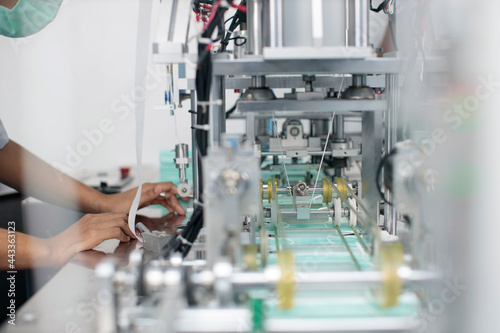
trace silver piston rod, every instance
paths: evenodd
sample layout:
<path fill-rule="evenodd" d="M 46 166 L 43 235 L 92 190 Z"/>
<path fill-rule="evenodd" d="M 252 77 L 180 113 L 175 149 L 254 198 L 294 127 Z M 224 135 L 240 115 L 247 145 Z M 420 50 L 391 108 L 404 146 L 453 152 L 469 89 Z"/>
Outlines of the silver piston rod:
<path fill-rule="evenodd" d="M 311 187 L 307 189 L 310 193 L 321 194 L 323 193 L 323 187 L 317 187 L 315 188 Z M 290 188 L 286 187 L 278 187 L 277 190 L 277 194 L 289 194 L 290 192 Z M 264 198 L 267 198 L 268 186 L 267 184 L 264 184 L 263 187 Z M 337 187 L 337 184 L 335 183 L 334 182 L 333 186 Z M 354 187 L 354 192 L 357 193 L 356 187 L 355 189 Z"/>

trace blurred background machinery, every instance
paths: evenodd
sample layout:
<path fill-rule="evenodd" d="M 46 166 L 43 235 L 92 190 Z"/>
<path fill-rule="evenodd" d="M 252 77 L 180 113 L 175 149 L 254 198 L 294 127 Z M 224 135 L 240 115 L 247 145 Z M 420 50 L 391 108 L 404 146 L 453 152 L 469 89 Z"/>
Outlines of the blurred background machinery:
<path fill-rule="evenodd" d="M 95 322 L 84 325 L 84 331 L 113 332 L 408 332 L 432 328 L 438 331 L 445 323 L 425 317 L 434 300 L 441 296 L 447 273 L 448 241 L 443 234 L 443 207 L 447 206 L 439 186 L 443 165 L 438 158 L 446 140 L 431 115 L 439 106 L 439 92 L 445 90 L 447 75 L 437 41 L 426 43 L 432 21 L 428 5 L 419 0 L 400 3 L 395 0 L 252 0 L 234 1 L 212 0 L 163 0 L 154 16 L 160 17 L 151 59 L 168 73 L 164 105 L 158 106 L 175 114 L 182 103 L 190 104 L 192 144 L 178 143 L 172 162 L 178 170 L 179 195 L 193 197 L 186 219 L 167 233 L 139 224 L 145 241 L 141 249 L 132 251 L 124 262 L 107 257 L 96 266 L 94 295 L 101 296 Z M 375 48 L 370 39 L 371 30 L 384 31 L 384 49 Z M 244 122 L 240 131 L 233 130 L 232 122 Z M 147 10 L 149 1 L 141 1 L 140 8 Z M 382 15 L 372 20 L 370 12 Z"/>
<path fill-rule="evenodd" d="M 369 0 L 317 0 L 177 1 L 162 1 L 160 38 L 154 45 L 154 60 L 185 74 L 177 78 L 179 87 L 172 86 L 173 110 L 177 99 L 191 98 L 193 145 L 193 208 L 182 229 L 156 254 L 133 253 L 129 265 L 123 268 L 110 261 L 103 261 L 96 270 L 101 288 L 110 292 L 114 300 L 99 315 L 99 331 L 104 332 L 266 332 L 411 331 L 419 328 L 419 318 L 442 283 L 441 256 L 435 231 L 429 224 L 432 206 L 422 205 L 435 199 L 439 173 L 429 160 L 424 127 L 409 128 L 403 118 L 402 87 L 413 82 L 406 70 L 414 59 L 401 56 L 397 49 L 397 25 L 395 0 L 384 1 L 375 7 Z M 369 10 L 387 14 L 386 32 L 393 52 L 376 51 L 369 42 Z M 225 133 L 233 119 L 244 119 L 245 131 L 238 135 Z M 420 75 L 445 76 L 444 71 L 425 69 Z"/>

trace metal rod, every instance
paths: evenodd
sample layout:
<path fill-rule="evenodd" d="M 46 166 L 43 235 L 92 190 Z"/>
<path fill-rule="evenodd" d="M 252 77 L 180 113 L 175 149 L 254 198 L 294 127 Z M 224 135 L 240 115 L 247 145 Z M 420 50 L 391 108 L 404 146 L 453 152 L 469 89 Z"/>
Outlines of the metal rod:
<path fill-rule="evenodd" d="M 311 209 L 310 211 L 310 215 L 314 215 L 316 217 L 320 216 L 324 216 L 327 217 L 332 215 L 331 211 L 329 210 L 323 210 L 315 209 Z M 283 216 L 296 216 L 297 214 L 297 210 L 293 209 L 281 209 L 280 211 Z"/>
<path fill-rule="evenodd" d="M 269 152 L 261 152 L 261 155 L 264 156 L 278 156 L 282 154 L 278 151 L 273 151 Z M 307 154 L 309 156 L 322 156 L 324 152 L 320 151 L 308 151 Z M 334 152 L 330 152 L 329 154 L 328 152 L 324 155 L 327 156 L 334 156 L 335 158 Z M 338 157 L 340 157 L 339 155 Z M 286 158 L 286 155 L 285 156 Z"/>
<path fill-rule="evenodd" d="M 344 181 L 344 179 L 340 178 L 340 180 L 344 185 L 351 196 L 355 199 L 359 206 L 364 212 L 367 215 L 368 219 L 372 222 L 375 227 L 377 226 L 376 221 L 371 215 L 361 199 L 360 199 L 350 187 L 347 182 Z M 345 198 L 339 190 L 338 194 L 340 194 L 343 198 L 342 197 L 343 201 Z M 334 188 L 334 190 L 338 191 L 338 190 L 332 183 L 332 188 Z M 327 180 L 329 180 L 328 177 Z"/>
<path fill-rule="evenodd" d="M 224 98 L 223 97 L 224 92 L 223 87 L 223 83 L 224 77 L 215 76 L 212 78 L 211 91 L 210 103 L 209 120 L 210 127 L 209 136 L 209 146 L 214 147 L 219 145 L 221 141 L 221 135 L 225 130 L 222 125 L 225 120 L 224 107 L 222 106 Z"/>
<path fill-rule="evenodd" d="M 266 77 L 262 75 L 263 76 L 252 76 L 252 87 L 255 88 L 264 88 L 266 85 Z"/>
<path fill-rule="evenodd" d="M 388 108 L 386 112 L 386 153 L 387 155 L 391 153 L 397 141 L 397 115 L 398 97 L 397 93 L 398 83 L 398 79 L 397 75 L 386 75 L 386 84 L 388 96 Z M 386 204 L 384 208 L 384 225 L 386 230 L 392 235 L 397 235 L 397 212 L 394 206 Z M 392 202 L 394 201 L 392 192 L 387 188 L 385 193 L 387 201 Z"/>
<path fill-rule="evenodd" d="M 277 193 L 288 193 L 291 191 L 286 187 L 281 187 L 277 188 Z M 321 193 L 323 192 L 323 188 L 321 187 L 316 187 L 315 192 L 316 193 Z M 263 190 L 266 191 L 267 191 L 268 187 L 268 185 L 263 185 Z M 312 188 L 309 188 L 309 191 L 311 191 L 315 188 L 310 187 Z"/>
<path fill-rule="evenodd" d="M 172 8 L 170 18 L 169 30 L 168 35 L 168 41 L 173 41 L 174 37 L 175 28 L 176 24 L 177 12 L 178 4 L 178 0 L 173 0 L 172 3 Z"/>
<path fill-rule="evenodd" d="M 361 268 L 357 260 L 349 246 L 342 232 L 341 231 L 339 226 L 335 226 L 335 228 L 337 231 L 343 242 L 355 265 L 357 269 L 361 271 Z"/>
<path fill-rule="evenodd" d="M 351 226 L 351 228 L 358 240 L 361 245 L 367 254 L 370 254 L 369 250 L 364 241 L 360 236 L 359 233 L 354 226 Z"/>
<path fill-rule="evenodd" d="M 367 85 L 366 82 L 366 75 L 361 75 L 357 74 L 352 76 L 352 86 L 357 87 L 364 87 Z"/>
<path fill-rule="evenodd" d="M 350 211 L 355 213 L 359 220 L 365 221 L 366 217 L 373 228 L 374 238 L 375 236 L 378 246 L 381 241 L 380 231 L 378 228 L 376 220 L 373 219 L 366 208 L 362 202 L 354 193 L 350 187 L 346 184 L 342 178 L 338 178 L 346 185 L 347 189 L 351 194 L 358 204 L 364 211 L 366 215 L 361 215 L 356 208 L 352 206 L 347 199 L 337 188 L 331 181 L 330 179 L 326 178 L 331 185 L 334 190 L 337 194 L 343 201 L 348 207 Z"/>
<path fill-rule="evenodd" d="M 309 272 L 305 273 L 301 272 L 296 273 L 294 279 L 298 285 L 318 285 L 318 288 L 324 288 L 324 285 L 330 285 L 342 288 L 342 285 L 351 284 L 359 284 L 365 287 L 375 287 L 384 282 L 384 274 L 380 271 L 363 271 L 359 271 Z M 260 287 L 274 288 L 276 284 L 281 278 L 281 270 L 276 266 L 271 266 L 260 272 L 235 272 L 231 275 L 230 280 L 232 285 L 246 288 Z M 428 271 L 413 270 L 407 266 L 397 272 L 399 277 L 406 286 L 416 285 L 429 282 L 437 281 L 442 278 L 439 273 Z M 196 284 L 198 279 L 196 273 L 190 280 Z"/>
<path fill-rule="evenodd" d="M 345 140 L 344 127 L 344 116 L 342 115 L 336 115 L 335 118 L 335 129 L 333 137 L 335 143 L 336 142 L 342 142 Z"/>
<path fill-rule="evenodd" d="M 249 0 L 247 3 L 247 16 L 248 46 L 248 53 L 255 55 L 262 55 L 263 47 L 263 35 L 262 31 L 263 21 L 263 0 Z"/>
<path fill-rule="evenodd" d="M 279 242 L 278 231 L 276 226 L 274 226 L 274 231 L 276 246 L 276 252 L 280 252 L 280 246 Z"/>
<path fill-rule="evenodd" d="M 283 47 L 283 8 L 282 0 L 270 0 L 270 22 L 271 20 L 270 29 L 270 43 L 271 47 Z"/>
<path fill-rule="evenodd" d="M 314 327 L 314 332 L 318 333 L 349 332 L 363 332 L 367 333 L 386 332 L 413 332 L 419 328 L 407 317 L 356 317 L 356 319 L 348 318 L 285 318 L 266 318 L 266 333 L 306 333 L 311 332 L 311 327 Z"/>
<path fill-rule="evenodd" d="M 198 166 L 199 160 L 199 150 L 197 145 L 196 136 L 196 131 L 193 127 L 192 131 L 192 161 L 193 183 L 193 195 L 194 207 L 196 207 L 199 199 L 199 190 L 200 190 L 198 186 L 199 182 Z M 191 90 L 191 122 L 192 126 L 197 123 L 197 116 L 196 112 L 197 108 L 197 96 L 195 90 Z"/>
<path fill-rule="evenodd" d="M 289 193 L 290 191 L 291 190 L 287 187 L 279 187 L 278 186 L 277 191 L 278 194 L 283 193 Z M 313 191 L 314 190 L 316 194 L 320 193 L 321 195 L 323 192 L 323 187 L 317 187 L 315 188 L 310 186 L 309 191 Z M 265 196 L 266 198 L 267 196 L 268 185 L 263 183 L 263 188 Z M 332 184 L 333 186 L 337 186 L 337 184 Z"/>
<path fill-rule="evenodd" d="M 368 0 L 350 0 L 349 12 L 351 18 L 349 22 L 350 26 L 349 28 L 349 32 L 351 36 L 351 41 L 350 46 L 359 47 L 361 48 L 368 47 L 369 40 L 368 39 L 369 32 L 368 25 L 368 13 L 369 9 Z"/>

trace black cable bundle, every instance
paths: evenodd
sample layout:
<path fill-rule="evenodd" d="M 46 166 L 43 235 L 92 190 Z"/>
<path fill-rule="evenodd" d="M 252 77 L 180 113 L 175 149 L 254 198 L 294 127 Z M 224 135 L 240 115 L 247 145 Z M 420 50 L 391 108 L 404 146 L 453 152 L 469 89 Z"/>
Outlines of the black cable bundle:
<path fill-rule="evenodd" d="M 168 258 L 175 252 L 181 252 L 184 258 L 189 252 L 200 231 L 203 226 L 203 209 L 201 206 L 197 206 L 193 213 L 192 217 L 181 234 L 170 240 L 163 248 L 160 255 L 164 258 Z"/>
<path fill-rule="evenodd" d="M 208 132 L 202 128 L 209 123 L 209 106 L 212 70 L 211 57 L 211 43 L 204 42 L 212 39 L 210 38 L 217 27 L 218 29 L 218 34 L 217 38 L 222 38 L 225 30 L 221 30 L 221 23 L 224 29 L 224 14 L 228 8 L 216 4 L 217 8 L 211 9 L 216 11 L 212 19 L 208 23 L 206 28 L 202 34 L 202 42 L 200 41 L 198 45 L 198 53 L 199 59 L 196 74 L 196 86 L 198 103 L 197 110 L 197 128 L 195 130 L 196 145 L 202 157 L 206 155 L 208 144 Z M 200 170 L 198 185 L 198 193 L 203 193 L 203 189 L 202 184 L 203 182 L 201 170 L 202 170 L 201 157 L 198 161 L 198 170 Z"/>
<path fill-rule="evenodd" d="M 388 14 L 387 8 L 389 4 L 392 0 L 386 0 L 382 1 L 378 7 L 377 8 L 373 7 L 372 0 L 370 0 L 370 10 L 371 10 L 378 13 L 379 12 L 383 10 L 384 10 L 385 13 Z"/>
<path fill-rule="evenodd" d="M 230 40 L 231 40 L 231 36 L 235 29 L 242 23 L 246 23 L 246 13 L 238 9 L 234 16 L 232 18 L 231 23 L 225 36 L 221 41 L 220 46 L 220 52 L 225 52 Z M 239 46 L 243 45 L 246 41 L 239 43 L 235 40 L 235 44 Z M 245 6 L 246 4 L 246 0 L 243 0 L 240 4 L 240 6 Z M 244 37 L 240 37 L 238 38 L 243 38 L 244 40 Z"/>
<path fill-rule="evenodd" d="M 381 160 L 377 168 L 376 175 L 376 183 L 378 191 L 383 201 L 389 205 L 393 207 L 393 203 L 387 200 L 383 191 L 382 190 L 382 184 L 391 190 L 393 189 L 393 179 L 392 175 L 393 169 L 392 163 L 389 163 L 391 157 L 397 153 L 397 149 L 393 149 L 390 153 L 385 155 Z M 381 184 L 380 180 L 383 170 L 385 170 L 383 179 Z"/>
<path fill-rule="evenodd" d="M 216 11 L 210 14 L 210 18 L 202 35 L 198 47 L 198 54 L 199 58 L 196 73 L 196 87 L 198 103 L 196 110 L 197 118 L 197 125 L 195 129 L 195 143 L 202 157 L 206 156 L 208 145 L 208 133 L 203 127 L 209 123 L 209 115 L 210 109 L 209 105 L 212 74 L 211 49 L 213 44 L 212 35 L 217 27 L 217 36 L 214 40 L 222 39 L 224 36 L 224 14 L 228 9 L 227 5 L 221 5 L 222 1 L 218 1 L 211 9 Z M 183 232 L 170 240 L 170 242 L 162 248 L 161 255 L 164 258 L 168 258 L 173 252 L 180 252 L 184 258 L 190 250 L 200 231 L 203 226 L 203 210 L 202 205 L 198 205 L 195 209 L 191 218 Z M 202 182 L 202 169 L 201 158 L 198 159 L 199 180 L 198 184 L 199 194 L 203 193 Z"/>

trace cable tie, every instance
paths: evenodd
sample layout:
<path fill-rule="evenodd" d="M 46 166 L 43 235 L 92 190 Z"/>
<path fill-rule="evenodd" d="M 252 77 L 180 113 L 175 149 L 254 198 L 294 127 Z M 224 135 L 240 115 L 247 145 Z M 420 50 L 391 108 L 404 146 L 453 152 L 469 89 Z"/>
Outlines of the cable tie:
<path fill-rule="evenodd" d="M 214 102 L 208 101 L 199 101 L 196 103 L 200 106 L 210 106 L 214 105 L 218 106 L 222 105 L 222 101 L 223 100 L 219 99 Z"/>
<path fill-rule="evenodd" d="M 180 235 L 178 235 L 178 237 L 180 240 L 182 244 L 191 246 L 194 244 L 188 241 Z"/>
<path fill-rule="evenodd" d="M 209 38 L 205 37 L 199 37 L 198 40 L 199 43 L 202 44 L 212 44 L 213 42 L 214 41 Z"/>
<path fill-rule="evenodd" d="M 210 126 L 208 125 L 203 125 L 195 124 L 190 128 L 194 129 L 206 131 L 209 131 L 210 130 Z"/>

